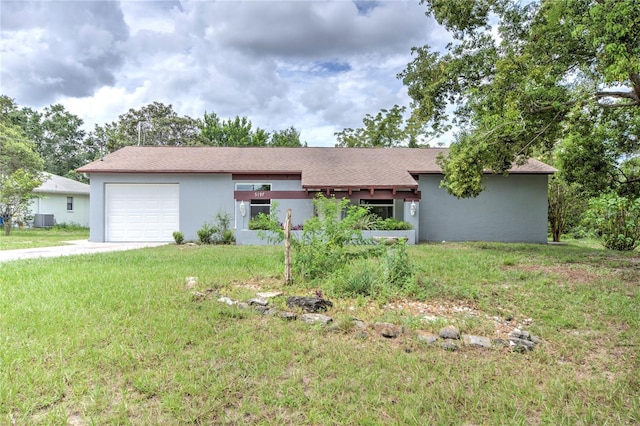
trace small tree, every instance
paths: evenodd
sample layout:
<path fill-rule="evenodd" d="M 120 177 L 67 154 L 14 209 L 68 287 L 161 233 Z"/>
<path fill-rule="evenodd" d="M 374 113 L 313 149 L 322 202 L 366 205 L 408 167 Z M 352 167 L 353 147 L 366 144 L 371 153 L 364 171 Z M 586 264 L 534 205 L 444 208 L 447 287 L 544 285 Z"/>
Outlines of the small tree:
<path fill-rule="evenodd" d="M 28 172 L 20 168 L 10 175 L 6 176 L 0 175 L 0 213 L 4 223 L 5 235 L 10 235 L 12 225 L 15 219 L 26 215 L 30 200 L 36 197 L 31 191 L 43 183 L 40 175 Z"/>
<path fill-rule="evenodd" d="M 324 276 L 343 265 L 349 259 L 349 253 L 346 246 L 350 244 L 360 244 L 364 242 L 361 230 L 354 226 L 369 214 L 369 210 L 363 207 L 352 205 L 347 198 L 339 201 L 334 198 L 326 198 L 320 193 L 314 200 L 314 204 L 317 215 L 305 222 L 303 231 L 299 241 L 294 242 L 294 267 L 301 275 L 312 279 Z M 344 218 L 341 218 L 344 212 Z"/>
<path fill-rule="evenodd" d="M 570 184 L 560 177 L 554 175 L 549 182 L 548 199 L 548 218 L 553 242 L 559 242 L 562 234 L 570 227 L 578 224 L 580 217 L 586 208 L 586 204 L 581 196 L 581 192 L 577 183 Z"/>
<path fill-rule="evenodd" d="M 589 209 L 586 213 L 585 218 L 586 223 L 595 229 L 596 233 L 601 237 L 603 245 L 609 249 L 624 251 L 629 251 L 633 250 L 640 245 L 640 198 L 634 199 L 623 197 L 613 194 L 608 194 L 591 200 L 589 204 Z"/>
<path fill-rule="evenodd" d="M 25 136 L 22 130 L 18 127 L 5 120 L 5 116 L 0 116 L 0 211 L 5 227 L 5 235 L 9 235 L 12 224 L 16 218 L 24 217 L 30 200 L 36 197 L 31 191 L 43 183 L 42 177 L 39 172 L 42 171 L 44 162 L 35 150 L 35 146 Z"/>

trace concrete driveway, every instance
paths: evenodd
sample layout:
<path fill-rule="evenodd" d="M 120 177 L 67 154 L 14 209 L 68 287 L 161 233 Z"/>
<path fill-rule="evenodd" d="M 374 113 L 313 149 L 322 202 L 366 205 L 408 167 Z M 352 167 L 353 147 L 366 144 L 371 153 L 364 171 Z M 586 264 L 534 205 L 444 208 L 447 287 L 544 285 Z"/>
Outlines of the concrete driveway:
<path fill-rule="evenodd" d="M 0 250 L 0 262 L 23 259 L 53 257 L 108 252 L 130 250 L 148 247 L 155 247 L 167 244 L 168 243 L 102 243 L 90 242 L 87 240 L 76 240 L 74 241 L 66 241 L 69 245 L 62 246 L 34 248 L 11 250 Z"/>

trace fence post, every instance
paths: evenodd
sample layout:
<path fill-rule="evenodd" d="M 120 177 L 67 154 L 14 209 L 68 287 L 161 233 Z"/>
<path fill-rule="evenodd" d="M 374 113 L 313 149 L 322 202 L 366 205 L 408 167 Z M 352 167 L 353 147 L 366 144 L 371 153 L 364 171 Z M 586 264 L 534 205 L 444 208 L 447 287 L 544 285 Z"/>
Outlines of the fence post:
<path fill-rule="evenodd" d="M 286 213 L 286 217 L 284 227 L 284 231 L 285 239 L 284 243 L 285 249 L 285 284 L 289 285 L 293 283 L 292 273 L 291 266 L 291 255 L 290 250 L 291 242 L 290 244 L 291 230 L 291 209 L 287 209 Z"/>

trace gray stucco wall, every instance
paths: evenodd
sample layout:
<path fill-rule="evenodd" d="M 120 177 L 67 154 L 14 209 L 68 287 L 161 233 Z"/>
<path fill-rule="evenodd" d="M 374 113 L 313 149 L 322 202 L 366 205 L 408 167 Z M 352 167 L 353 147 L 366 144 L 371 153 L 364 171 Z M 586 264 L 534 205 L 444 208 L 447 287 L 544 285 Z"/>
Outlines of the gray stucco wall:
<path fill-rule="evenodd" d="M 133 184 L 160 184 L 180 184 L 180 215 L 179 219 L 180 229 L 186 240 L 197 240 L 197 231 L 206 222 L 214 224 L 217 213 L 229 213 L 233 219 L 234 204 L 233 199 L 233 186 L 231 182 L 231 175 L 204 174 L 198 175 L 176 174 L 145 174 L 141 175 L 131 174 L 91 174 L 90 195 L 90 241 L 101 242 L 105 240 L 105 185 L 110 183 Z"/>
<path fill-rule="evenodd" d="M 422 197 L 419 207 L 420 222 L 419 229 L 419 241 L 493 241 L 547 243 L 547 195 L 548 175 L 520 175 L 512 174 L 507 177 L 490 175 L 486 177 L 486 189 L 478 197 L 470 199 L 458 199 L 448 194 L 445 189 L 439 187 L 442 177 L 438 175 L 420 175 L 419 182 Z"/>

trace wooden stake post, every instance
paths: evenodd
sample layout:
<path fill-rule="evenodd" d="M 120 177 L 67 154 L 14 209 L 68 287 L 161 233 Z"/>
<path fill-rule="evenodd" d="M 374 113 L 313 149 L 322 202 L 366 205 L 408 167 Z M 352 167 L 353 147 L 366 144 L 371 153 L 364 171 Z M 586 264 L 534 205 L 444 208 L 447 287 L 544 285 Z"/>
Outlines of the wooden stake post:
<path fill-rule="evenodd" d="M 289 285 L 293 283 L 292 273 L 291 266 L 291 259 L 290 248 L 291 244 L 290 240 L 291 232 L 291 209 L 287 209 L 286 213 L 286 217 L 284 227 L 284 232 L 285 238 L 284 242 L 285 250 L 285 284 Z"/>

